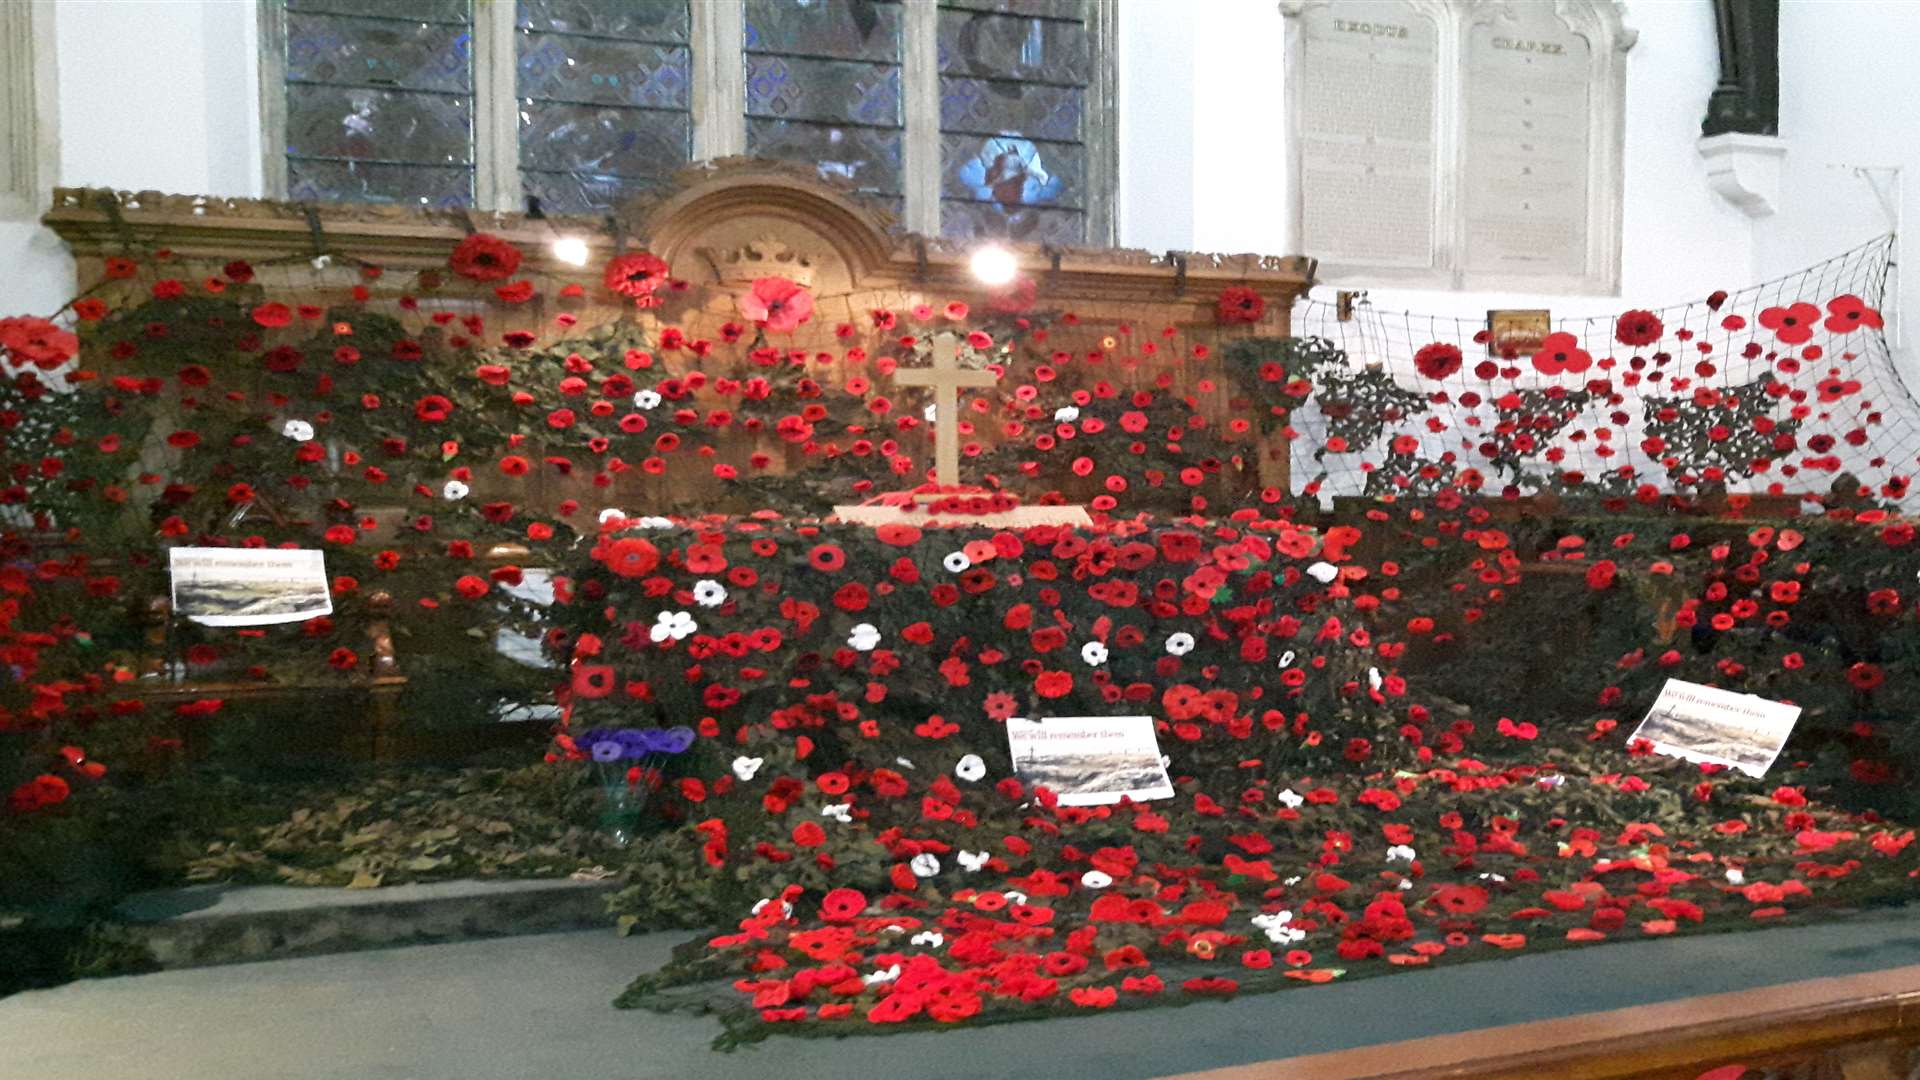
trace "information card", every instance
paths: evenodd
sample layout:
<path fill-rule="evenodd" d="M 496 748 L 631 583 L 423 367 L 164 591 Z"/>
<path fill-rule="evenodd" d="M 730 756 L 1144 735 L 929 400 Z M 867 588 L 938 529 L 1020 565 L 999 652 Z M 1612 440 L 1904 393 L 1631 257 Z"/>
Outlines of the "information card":
<path fill-rule="evenodd" d="M 1632 738 L 1648 740 L 1659 753 L 1694 761 L 1727 765 L 1757 778 L 1764 775 L 1781 752 L 1800 713 L 1801 707 L 1670 678 Z"/>
<path fill-rule="evenodd" d="M 1136 801 L 1171 798 L 1175 793 L 1159 752 L 1152 718 L 1144 716 L 1121 717 L 1051 717 L 1041 720 L 1010 717 L 1006 724 L 1015 775 L 1030 786 L 1044 786 L 1058 795 L 1060 804 L 1070 806 L 1115 804 L 1124 796 Z"/>
<path fill-rule="evenodd" d="M 292 622 L 332 614 L 331 594 L 321 550 L 180 547 L 169 550 L 174 614 L 207 626 L 250 626 Z"/>

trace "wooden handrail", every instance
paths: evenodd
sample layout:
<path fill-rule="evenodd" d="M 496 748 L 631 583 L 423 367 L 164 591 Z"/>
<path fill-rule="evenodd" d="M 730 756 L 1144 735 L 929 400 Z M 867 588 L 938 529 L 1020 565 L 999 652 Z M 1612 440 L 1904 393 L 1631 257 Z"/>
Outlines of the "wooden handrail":
<path fill-rule="evenodd" d="M 1920 1045 L 1920 964 L 1856 975 L 1790 982 L 1774 986 L 1231 1067 L 1176 1077 L 1169 1080 L 1363 1080 L 1693 1080 L 1709 1070 L 1737 1063 L 1766 1076 L 1797 1067 L 1822 1080 L 1896 1080 L 1909 1076 L 1915 1047 Z"/>

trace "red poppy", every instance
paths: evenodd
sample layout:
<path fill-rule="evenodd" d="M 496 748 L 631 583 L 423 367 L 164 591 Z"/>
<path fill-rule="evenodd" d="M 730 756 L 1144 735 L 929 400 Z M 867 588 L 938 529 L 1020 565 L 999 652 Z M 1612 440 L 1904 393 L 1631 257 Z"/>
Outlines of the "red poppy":
<path fill-rule="evenodd" d="M 1543 374 L 1554 375 L 1585 372 L 1591 365 L 1592 361 L 1590 354 L 1579 347 L 1579 342 L 1575 335 L 1565 332 L 1554 332 L 1543 340 L 1541 347 L 1532 357 L 1532 363 L 1535 369 Z"/>
<path fill-rule="evenodd" d="M 1884 681 L 1884 672 L 1878 665 L 1865 662 L 1856 662 L 1847 669 L 1846 676 L 1848 681 L 1854 689 L 1864 692 L 1870 691 L 1880 686 Z"/>
<path fill-rule="evenodd" d="M 656 289 L 666 281 L 669 271 L 668 263 L 649 252 L 641 251 L 618 255 L 607 263 L 603 278 L 605 287 L 614 292 L 638 300 L 649 300 Z"/>
<path fill-rule="evenodd" d="M 1477 913 L 1485 907 L 1489 899 L 1487 891 L 1479 886 L 1444 884 L 1435 888 L 1429 897 L 1429 902 L 1447 914 L 1454 916 L 1467 916 Z"/>
<path fill-rule="evenodd" d="M 453 410 L 454 406 L 450 399 L 442 395 L 435 394 L 422 397 L 416 402 L 415 411 L 416 418 L 425 423 L 437 423 L 447 420 Z"/>
<path fill-rule="evenodd" d="M 1778 341 L 1784 344 L 1802 344 L 1810 340 L 1820 317 L 1820 309 L 1811 303 L 1797 302 L 1785 307 L 1768 307 L 1761 312 L 1758 321 L 1764 327 L 1773 331 Z"/>
<path fill-rule="evenodd" d="M 1622 344 L 1637 348 L 1652 344 L 1660 339 L 1664 332 L 1663 323 L 1653 312 L 1636 309 L 1624 313 L 1616 319 L 1615 339 Z"/>
<path fill-rule="evenodd" d="M 254 322 L 265 328 L 278 328 L 288 326 L 292 320 L 292 313 L 286 304 L 275 302 L 268 302 L 256 306 L 252 311 L 251 316 Z"/>
<path fill-rule="evenodd" d="M 1417 369 L 1423 376 L 1437 380 L 1448 378 L 1462 367 L 1463 354 L 1457 346 L 1442 342 L 1434 342 L 1424 346 L 1415 353 L 1414 362 Z"/>
<path fill-rule="evenodd" d="M 1216 304 L 1216 320 L 1222 323 L 1257 323 L 1264 315 L 1265 301 L 1256 290 L 1245 286 L 1228 286 L 1221 291 Z"/>
<path fill-rule="evenodd" d="M 1883 318 L 1877 310 L 1866 305 L 1860 297 L 1847 293 L 1830 300 L 1826 306 L 1829 314 L 1823 325 L 1828 332 L 1839 334 L 1847 334 L 1863 327 L 1879 329 L 1883 326 Z"/>
<path fill-rule="evenodd" d="M 750 292 L 740 297 L 738 301 L 739 310 L 747 318 L 775 332 L 790 332 L 809 320 L 813 311 L 814 302 L 811 294 L 806 288 L 786 278 L 766 277 L 754 281 Z"/>
<path fill-rule="evenodd" d="M 449 258 L 449 266 L 456 273 L 471 280 L 484 282 L 503 280 L 509 277 L 517 270 L 522 258 L 521 252 L 510 243 L 496 236 L 484 233 L 475 233 L 468 236 L 454 249 Z"/>
<path fill-rule="evenodd" d="M 44 370 L 51 370 L 60 366 L 77 354 L 79 346 L 78 337 L 47 320 L 35 317 L 0 318 L 0 351 L 8 355 L 15 366 L 33 365 Z"/>
<path fill-rule="evenodd" d="M 603 560 L 610 570 L 621 577 L 636 578 L 649 574 L 659 565 L 659 550 L 647 540 L 635 537 L 626 537 L 615 540 L 607 546 Z"/>
<path fill-rule="evenodd" d="M 836 572 L 844 567 L 846 560 L 846 552 L 836 544 L 824 543 L 815 546 L 809 553 L 809 561 L 814 569 L 824 572 Z"/>
<path fill-rule="evenodd" d="M 848 922 L 857 917 L 866 909 L 868 902 L 864 894 L 854 888 L 842 887 L 828 892 L 821 900 L 821 915 L 826 921 L 836 923 Z"/>
<path fill-rule="evenodd" d="M 576 665 L 572 671 L 571 687 L 574 694 L 580 698 L 591 699 L 604 698 L 611 694 L 615 684 L 615 671 L 611 666 L 603 664 Z"/>

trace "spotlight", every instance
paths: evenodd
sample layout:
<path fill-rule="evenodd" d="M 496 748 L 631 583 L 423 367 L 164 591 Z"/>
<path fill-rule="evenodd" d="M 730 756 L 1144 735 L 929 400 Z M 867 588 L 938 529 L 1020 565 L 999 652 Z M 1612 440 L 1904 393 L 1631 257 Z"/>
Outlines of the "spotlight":
<path fill-rule="evenodd" d="M 552 253 L 555 259 L 574 266 L 585 266 L 589 258 L 589 249 L 585 240 L 576 236 L 564 236 L 554 239 L 552 246 Z"/>
<path fill-rule="evenodd" d="M 991 286 L 1004 285 L 1014 280 L 1018 273 L 1018 264 L 1013 254 L 1000 246 L 985 246 L 974 251 L 970 260 L 970 268 L 973 275 L 982 283 Z"/>

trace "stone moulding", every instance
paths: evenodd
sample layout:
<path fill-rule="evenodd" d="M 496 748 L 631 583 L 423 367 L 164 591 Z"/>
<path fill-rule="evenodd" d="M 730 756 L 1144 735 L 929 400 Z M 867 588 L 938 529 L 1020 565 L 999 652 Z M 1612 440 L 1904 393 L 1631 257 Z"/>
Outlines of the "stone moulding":
<path fill-rule="evenodd" d="M 376 205 L 318 205 L 254 199 L 73 188 L 57 188 L 43 221 L 67 243 L 80 261 L 82 288 L 96 280 L 99 260 L 112 255 L 164 249 L 185 260 L 284 259 L 327 253 L 349 255 L 399 271 L 444 265 L 448 250 L 470 231 L 491 231 L 525 250 L 529 271 L 590 276 L 617 248 L 650 248 L 682 272 L 680 258 L 693 259 L 708 235 L 745 216 L 778 223 L 826 243 L 854 285 L 972 294 L 982 291 L 967 267 L 976 243 L 908 234 L 856 192 L 821 182 L 806 170 L 782 163 L 736 158 L 688 167 L 662 193 L 638 198 L 607 217 L 547 216 Z M 1222 287 L 1249 284 L 1283 307 L 1314 283 L 1315 261 L 1301 256 L 1242 255 L 1053 247 L 1007 241 L 1006 245 L 1048 301 L 1152 301 L 1181 308 L 1181 319 L 1206 320 Z M 552 260 L 551 240 L 564 235 L 580 236 L 590 248 L 588 267 L 579 270 Z"/>

